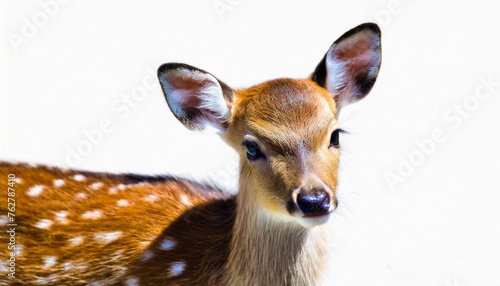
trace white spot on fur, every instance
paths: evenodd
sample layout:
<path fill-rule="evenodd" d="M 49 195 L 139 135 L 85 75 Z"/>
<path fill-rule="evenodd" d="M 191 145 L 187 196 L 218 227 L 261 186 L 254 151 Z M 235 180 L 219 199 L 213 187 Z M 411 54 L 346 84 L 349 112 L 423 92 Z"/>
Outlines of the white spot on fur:
<path fill-rule="evenodd" d="M 53 213 L 55 214 L 57 218 L 63 218 L 67 217 L 67 216 L 69 213 L 69 211 L 61 211 Z"/>
<path fill-rule="evenodd" d="M 91 189 L 96 190 L 100 189 L 104 184 L 103 182 L 96 182 L 90 185 L 90 187 Z"/>
<path fill-rule="evenodd" d="M 122 236 L 123 232 L 121 231 L 114 231 L 116 232 L 99 233 L 95 233 L 94 236 L 94 240 L 102 244 L 107 244 L 111 242 L 116 240 Z"/>
<path fill-rule="evenodd" d="M 114 187 L 110 188 L 108 192 L 111 194 L 115 194 L 119 191 L 125 190 L 127 187 L 127 186 L 123 184 L 120 184 Z"/>
<path fill-rule="evenodd" d="M 125 285 L 128 286 L 139 286 L 139 280 L 140 282 L 139 278 L 135 277 L 130 277 L 125 281 Z"/>
<path fill-rule="evenodd" d="M 118 250 L 112 253 L 110 257 L 110 260 L 114 261 L 118 261 L 119 259 L 123 258 L 124 251 L 125 250 L 121 249 L 119 250 Z"/>
<path fill-rule="evenodd" d="M 71 247 L 72 246 L 77 246 L 83 243 L 85 238 L 82 236 L 79 236 L 75 237 L 68 239 L 68 241 Z"/>
<path fill-rule="evenodd" d="M 62 179 L 56 179 L 58 180 L 54 180 L 53 185 L 56 187 L 60 187 L 64 185 L 65 183 L 66 182 Z"/>
<path fill-rule="evenodd" d="M 146 261 L 150 259 L 154 256 L 154 253 L 152 251 L 148 250 L 147 251 L 146 250 L 142 256 L 141 260 L 144 261 Z"/>
<path fill-rule="evenodd" d="M 73 263 L 69 262 L 67 262 L 63 264 L 63 269 L 66 271 L 72 270 L 74 267 Z"/>
<path fill-rule="evenodd" d="M 191 206 L 193 205 L 192 203 L 186 195 L 182 194 L 179 198 L 181 202 L 182 203 L 187 206 Z"/>
<path fill-rule="evenodd" d="M 86 180 L 86 177 L 84 175 L 80 174 L 77 174 L 73 176 L 73 179 L 76 181 L 81 182 Z"/>
<path fill-rule="evenodd" d="M 144 200 L 145 200 L 149 202 L 155 202 L 159 199 L 157 195 L 155 194 L 151 194 L 146 196 L 145 195 Z"/>
<path fill-rule="evenodd" d="M 8 222 L 8 216 L 6 215 L 0 215 L 0 224 L 1 226 L 5 226 Z"/>
<path fill-rule="evenodd" d="M 101 218 L 102 214 L 102 211 L 100 210 L 91 210 L 93 211 L 88 211 L 81 215 L 81 218 L 84 219 L 97 219 Z"/>
<path fill-rule="evenodd" d="M 48 268 L 55 265 L 57 261 L 57 257 L 53 256 L 48 256 L 44 258 L 43 262 L 43 266 L 46 268 Z"/>
<path fill-rule="evenodd" d="M 37 185 L 32 187 L 28 190 L 27 195 L 35 197 L 36 196 L 37 196 L 43 191 L 44 187 L 45 186 L 39 185 Z"/>
<path fill-rule="evenodd" d="M 80 262 L 67 262 L 72 266 L 75 271 L 86 271 L 88 267 L 88 264 L 84 262 L 78 261 Z"/>
<path fill-rule="evenodd" d="M 75 196 L 76 199 L 85 199 L 87 198 L 87 194 L 80 192 L 79 194 L 78 192 Z"/>
<path fill-rule="evenodd" d="M 43 219 L 41 220 L 35 224 L 35 227 L 43 229 L 46 229 L 50 227 L 51 225 L 52 227 L 53 221 L 47 219 Z"/>
<path fill-rule="evenodd" d="M 44 285 L 50 284 L 54 285 L 59 279 L 59 276 L 54 274 L 52 275 L 51 275 L 43 277 L 38 277 L 38 275 L 34 281 L 35 284 Z"/>
<path fill-rule="evenodd" d="M 63 224 L 68 224 L 69 222 L 70 221 L 66 218 L 69 213 L 68 211 L 61 211 L 59 212 L 55 212 L 55 220 L 60 223 Z"/>
<path fill-rule="evenodd" d="M 22 183 L 23 180 L 20 178 L 16 178 L 15 177 L 14 182 L 18 184 Z"/>
<path fill-rule="evenodd" d="M 20 244 L 16 244 L 18 245 L 15 245 L 15 251 L 14 251 L 16 255 L 17 256 L 21 256 L 23 254 L 24 246 Z"/>
<path fill-rule="evenodd" d="M 8 271 L 7 266 L 8 268 L 6 261 L 2 260 L 0 260 L 0 271 L 2 272 L 6 272 Z"/>
<path fill-rule="evenodd" d="M 130 205 L 129 201 L 125 199 L 121 199 L 117 202 L 117 206 L 121 207 L 125 207 Z"/>
<path fill-rule="evenodd" d="M 170 250 L 174 248 L 176 244 L 175 241 L 169 238 L 166 238 L 161 242 L 160 249 L 165 250 Z"/>
<path fill-rule="evenodd" d="M 181 275 L 185 268 L 185 263 L 183 262 L 174 262 L 176 263 L 172 263 L 171 268 L 170 266 L 169 272 L 171 276 L 177 276 Z"/>

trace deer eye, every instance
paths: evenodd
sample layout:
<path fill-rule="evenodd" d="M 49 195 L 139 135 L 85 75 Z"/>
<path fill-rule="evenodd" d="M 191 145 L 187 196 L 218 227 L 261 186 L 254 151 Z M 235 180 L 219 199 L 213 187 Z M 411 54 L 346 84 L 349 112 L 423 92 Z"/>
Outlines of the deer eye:
<path fill-rule="evenodd" d="M 331 136 L 330 143 L 330 147 L 339 148 L 340 146 L 339 135 L 344 131 L 340 129 L 334 130 Z"/>
<path fill-rule="evenodd" d="M 264 157 L 258 145 L 254 142 L 248 141 L 246 141 L 241 145 L 245 146 L 246 150 L 247 158 L 250 160 L 256 160 Z"/>

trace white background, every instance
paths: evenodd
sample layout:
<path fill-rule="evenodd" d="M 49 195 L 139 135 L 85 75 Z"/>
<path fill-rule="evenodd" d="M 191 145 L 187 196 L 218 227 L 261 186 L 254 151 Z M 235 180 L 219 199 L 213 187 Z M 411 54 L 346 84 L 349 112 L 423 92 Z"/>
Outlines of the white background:
<path fill-rule="evenodd" d="M 172 173 L 211 180 L 230 189 L 235 185 L 234 154 L 213 134 L 197 134 L 187 131 L 170 113 L 155 79 L 156 67 L 165 62 L 184 62 L 207 70 L 236 89 L 279 77 L 307 77 L 334 40 L 347 30 L 363 22 L 378 22 L 382 30 L 383 60 L 379 78 L 370 95 L 363 101 L 345 109 L 341 116 L 342 127 L 351 133 L 342 137 L 343 151 L 340 196 L 341 207 L 332 224 L 334 230 L 329 285 L 441 285 L 445 286 L 500 285 L 500 189 L 498 181 L 500 168 L 500 1 L 471 1 L 467 4 L 454 1 L 329 1 L 254 1 L 246 0 L 194 1 L 69 1 L 65 3 L 42 1 L 0 1 L 1 35 L 0 52 L 0 160 L 31 162 L 102 171 L 152 173 Z M 67 161 L 69 151 L 89 142 L 84 133 L 98 128 L 101 120 L 108 120 L 112 127 L 77 164 Z M 125 113 L 115 108 L 125 106 L 123 100 L 142 88 L 147 92 Z M 430 144 L 433 132 L 442 132 L 445 141 Z M 481 77 L 497 84 L 490 91 L 482 86 Z M 227 11 L 216 10 L 215 5 L 230 5 Z M 399 177 L 399 181 L 388 182 L 388 173 Z M 453 108 L 469 108 L 460 116 Z M 477 90 L 489 98 L 477 100 Z M 427 154 L 419 149 L 427 141 Z"/>

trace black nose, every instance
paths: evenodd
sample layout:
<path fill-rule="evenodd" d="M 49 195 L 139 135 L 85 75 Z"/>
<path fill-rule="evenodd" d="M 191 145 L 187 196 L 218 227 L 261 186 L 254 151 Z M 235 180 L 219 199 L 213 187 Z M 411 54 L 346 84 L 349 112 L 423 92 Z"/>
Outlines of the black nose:
<path fill-rule="evenodd" d="M 323 190 L 315 190 L 305 193 L 299 193 L 297 197 L 297 205 L 304 215 L 314 215 L 323 214 L 328 212 L 330 208 L 330 196 Z"/>

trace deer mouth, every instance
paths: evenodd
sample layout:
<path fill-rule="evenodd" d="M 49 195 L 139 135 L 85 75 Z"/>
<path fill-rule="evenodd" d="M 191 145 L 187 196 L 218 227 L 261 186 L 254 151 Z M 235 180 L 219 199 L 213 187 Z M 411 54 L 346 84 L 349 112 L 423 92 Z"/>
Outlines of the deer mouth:
<path fill-rule="evenodd" d="M 322 217 L 330 215 L 333 212 L 331 211 L 327 212 L 318 214 L 312 214 L 304 215 L 301 217 L 311 219 L 322 218 Z"/>
<path fill-rule="evenodd" d="M 321 225 L 325 223 L 329 220 L 332 213 L 332 211 L 324 213 L 321 214 L 305 215 L 296 218 L 298 223 L 303 226 L 307 228 L 310 228 L 316 226 Z"/>

